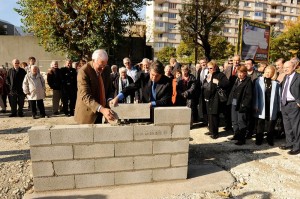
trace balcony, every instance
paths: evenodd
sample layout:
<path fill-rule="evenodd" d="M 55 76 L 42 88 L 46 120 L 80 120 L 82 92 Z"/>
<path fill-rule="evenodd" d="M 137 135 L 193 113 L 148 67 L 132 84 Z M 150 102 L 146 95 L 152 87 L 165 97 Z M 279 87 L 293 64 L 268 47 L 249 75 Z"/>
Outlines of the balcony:
<path fill-rule="evenodd" d="M 263 11 L 265 9 L 262 7 L 255 7 L 254 10 L 257 11 Z"/>
<path fill-rule="evenodd" d="M 168 38 L 164 37 L 155 37 L 154 40 L 154 42 L 167 42 L 168 40 Z"/>
<path fill-rule="evenodd" d="M 268 21 L 271 23 L 276 23 L 280 21 L 280 18 L 268 18 Z"/>
<path fill-rule="evenodd" d="M 252 19 L 254 20 L 263 21 L 263 16 L 253 16 Z"/>
<path fill-rule="evenodd" d="M 154 10 L 156 11 L 154 12 L 168 12 L 168 7 L 165 7 L 155 6 Z"/>
<path fill-rule="evenodd" d="M 168 22 L 168 17 L 155 17 L 155 21 L 162 22 Z"/>
<path fill-rule="evenodd" d="M 281 5 L 282 3 L 282 1 L 280 0 L 270 0 L 270 4 L 273 5 Z"/>
<path fill-rule="evenodd" d="M 280 14 L 281 13 L 280 9 L 271 9 L 270 12 L 272 14 Z"/>
<path fill-rule="evenodd" d="M 160 33 L 166 32 L 166 28 L 164 27 L 156 27 L 152 30 L 155 32 Z"/>

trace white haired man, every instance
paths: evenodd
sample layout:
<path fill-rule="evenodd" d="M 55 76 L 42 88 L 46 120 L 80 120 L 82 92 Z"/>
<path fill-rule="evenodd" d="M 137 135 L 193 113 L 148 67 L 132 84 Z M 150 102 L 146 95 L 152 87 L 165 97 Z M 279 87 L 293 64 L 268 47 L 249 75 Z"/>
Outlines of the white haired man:
<path fill-rule="evenodd" d="M 85 124 L 102 123 L 102 116 L 109 120 L 114 120 L 114 116 L 112 111 L 107 108 L 107 101 L 113 97 L 113 93 L 112 84 L 110 77 L 110 68 L 106 67 L 108 60 L 108 56 L 105 50 L 101 49 L 95 51 L 92 55 L 92 61 L 86 64 L 78 71 L 77 82 L 77 87 L 78 87 L 76 104 L 75 109 L 75 114 L 74 118 L 77 123 L 81 124 Z"/>

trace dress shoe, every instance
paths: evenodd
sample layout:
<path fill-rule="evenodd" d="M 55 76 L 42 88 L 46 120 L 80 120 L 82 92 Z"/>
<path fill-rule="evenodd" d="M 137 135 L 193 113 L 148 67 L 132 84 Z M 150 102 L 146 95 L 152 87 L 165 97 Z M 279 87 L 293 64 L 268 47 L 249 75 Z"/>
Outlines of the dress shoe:
<path fill-rule="evenodd" d="M 41 117 L 39 118 L 45 118 L 47 116 L 43 114 L 39 116 Z"/>
<path fill-rule="evenodd" d="M 300 153 L 300 149 L 298 150 L 292 150 L 287 153 L 290 155 L 296 155 Z"/>
<path fill-rule="evenodd" d="M 283 145 L 278 147 L 283 150 L 287 150 L 292 149 L 292 146 L 289 146 Z"/>
<path fill-rule="evenodd" d="M 19 113 L 18 116 L 20 117 L 24 117 L 24 114 L 23 113 Z"/>
<path fill-rule="evenodd" d="M 223 130 L 228 131 L 232 131 L 234 129 L 230 126 L 227 126 L 223 128 L 225 129 Z"/>
<path fill-rule="evenodd" d="M 33 115 L 32 118 L 34 119 L 38 119 L 36 115 Z"/>
<path fill-rule="evenodd" d="M 218 135 L 211 135 L 210 137 L 213 139 L 216 139 L 220 136 Z"/>
<path fill-rule="evenodd" d="M 59 112 L 54 112 L 53 115 L 59 115 Z"/>
<path fill-rule="evenodd" d="M 17 117 L 17 115 L 15 114 L 10 114 L 9 117 Z"/>
<path fill-rule="evenodd" d="M 1 110 L 0 112 L 2 113 L 6 113 L 6 110 Z"/>

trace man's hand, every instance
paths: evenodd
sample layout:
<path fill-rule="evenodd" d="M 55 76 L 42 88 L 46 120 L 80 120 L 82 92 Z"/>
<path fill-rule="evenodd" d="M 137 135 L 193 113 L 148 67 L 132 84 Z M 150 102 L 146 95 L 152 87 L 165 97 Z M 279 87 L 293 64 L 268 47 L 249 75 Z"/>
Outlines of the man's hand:
<path fill-rule="evenodd" d="M 112 110 L 107 108 L 101 107 L 100 111 L 107 120 L 111 120 L 114 121 L 115 120 L 114 113 Z"/>
<path fill-rule="evenodd" d="M 297 106 L 300 107 L 300 104 L 298 103 L 297 102 Z"/>
<path fill-rule="evenodd" d="M 110 107 L 114 107 L 118 105 L 118 97 L 115 97 L 115 98 L 109 101 L 109 105 Z"/>

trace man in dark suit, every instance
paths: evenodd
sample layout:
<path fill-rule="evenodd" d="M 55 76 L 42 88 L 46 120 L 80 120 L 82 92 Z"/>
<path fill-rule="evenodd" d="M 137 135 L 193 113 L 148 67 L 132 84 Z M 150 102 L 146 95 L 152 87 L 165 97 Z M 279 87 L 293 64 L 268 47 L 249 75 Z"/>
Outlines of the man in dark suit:
<path fill-rule="evenodd" d="M 172 94 L 172 83 L 170 79 L 164 75 L 164 67 L 161 62 L 156 61 L 151 64 L 150 69 L 150 73 L 142 73 L 138 80 L 134 83 L 125 88 L 120 94 L 110 101 L 110 106 L 114 106 L 118 104 L 118 101 L 129 95 L 133 93 L 140 88 L 142 88 L 142 103 L 149 103 L 150 108 L 162 106 L 171 106 L 172 104 L 171 100 Z"/>
<path fill-rule="evenodd" d="M 169 62 L 171 67 L 172 67 L 172 72 L 171 72 L 174 77 L 176 72 L 176 71 L 181 69 L 181 64 L 177 62 L 176 58 L 172 57 Z"/>
<path fill-rule="evenodd" d="M 108 59 L 108 56 L 105 50 L 100 49 L 95 51 L 92 56 L 92 61 L 83 66 L 78 72 L 77 81 L 77 85 L 78 87 L 76 104 L 75 109 L 75 114 L 74 118 L 77 123 L 81 124 L 85 124 L 102 123 L 102 116 L 109 120 L 114 120 L 113 112 L 107 108 L 107 101 L 113 97 L 112 83 L 110 77 L 110 68 L 106 67 Z"/>
<path fill-rule="evenodd" d="M 287 154 L 295 155 L 300 153 L 300 74 L 295 72 L 296 66 L 293 62 L 289 61 L 284 63 L 283 69 L 286 75 L 282 83 L 281 109 L 283 118 L 284 127 L 286 135 L 286 144 L 279 147 L 284 150 L 291 149 Z"/>
<path fill-rule="evenodd" d="M 20 62 L 17 58 L 12 61 L 13 66 L 14 67 L 9 69 L 7 74 L 6 83 L 8 87 L 9 102 L 11 107 L 11 113 L 8 117 L 16 117 L 18 112 L 18 117 L 23 117 L 23 111 L 25 95 L 23 92 L 22 86 L 24 78 L 26 74 L 26 71 L 22 68 L 20 66 Z"/>

